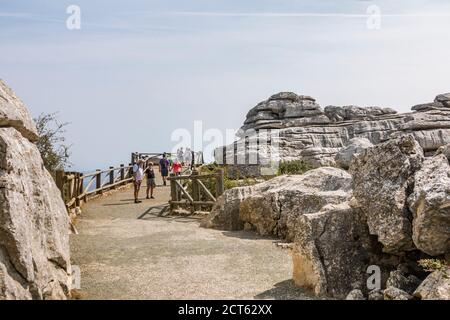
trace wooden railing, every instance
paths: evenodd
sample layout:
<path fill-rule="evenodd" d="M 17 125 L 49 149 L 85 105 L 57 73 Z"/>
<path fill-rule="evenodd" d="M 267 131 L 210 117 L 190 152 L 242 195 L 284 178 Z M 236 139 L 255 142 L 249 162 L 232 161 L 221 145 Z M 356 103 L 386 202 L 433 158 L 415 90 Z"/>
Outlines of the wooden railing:
<path fill-rule="evenodd" d="M 224 190 L 224 171 L 218 168 L 217 173 L 201 175 L 195 170 L 193 171 L 191 175 L 183 175 L 177 176 L 172 174 L 168 179 L 170 181 L 171 193 L 171 198 L 169 202 L 171 211 L 173 211 L 180 207 L 188 207 L 192 214 L 204 207 L 211 208 L 219 196 L 223 194 Z M 214 182 L 215 188 L 211 191 L 207 187 L 203 181 L 212 179 Z"/>
<path fill-rule="evenodd" d="M 109 169 L 103 170 L 98 169 L 94 172 L 85 174 L 78 172 L 66 172 L 62 170 L 57 170 L 55 173 L 55 180 L 57 185 L 61 192 L 64 201 L 68 209 L 79 207 L 89 199 L 96 195 L 100 195 L 105 191 L 114 189 L 119 186 L 125 185 L 133 181 L 132 170 L 131 164 L 127 166 L 122 164 L 118 167 L 110 167 Z"/>

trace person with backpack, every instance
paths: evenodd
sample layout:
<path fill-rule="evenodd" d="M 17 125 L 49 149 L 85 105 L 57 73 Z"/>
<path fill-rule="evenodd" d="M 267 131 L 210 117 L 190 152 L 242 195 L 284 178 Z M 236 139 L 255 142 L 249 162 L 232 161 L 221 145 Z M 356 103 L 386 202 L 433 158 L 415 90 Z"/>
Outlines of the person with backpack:
<path fill-rule="evenodd" d="M 168 185 L 167 184 L 166 180 L 168 176 L 170 168 L 170 164 L 167 158 L 167 156 L 165 152 L 159 162 L 159 170 L 162 176 L 164 186 Z"/>

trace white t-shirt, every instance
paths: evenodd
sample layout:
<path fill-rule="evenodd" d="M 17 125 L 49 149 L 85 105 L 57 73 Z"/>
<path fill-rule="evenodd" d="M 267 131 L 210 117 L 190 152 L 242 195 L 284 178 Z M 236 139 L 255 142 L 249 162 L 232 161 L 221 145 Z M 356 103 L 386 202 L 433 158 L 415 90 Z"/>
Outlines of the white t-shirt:
<path fill-rule="evenodd" d="M 135 175 L 136 182 L 137 181 L 142 181 L 144 175 L 143 168 L 137 164 L 134 164 L 133 167 L 133 172 Z"/>

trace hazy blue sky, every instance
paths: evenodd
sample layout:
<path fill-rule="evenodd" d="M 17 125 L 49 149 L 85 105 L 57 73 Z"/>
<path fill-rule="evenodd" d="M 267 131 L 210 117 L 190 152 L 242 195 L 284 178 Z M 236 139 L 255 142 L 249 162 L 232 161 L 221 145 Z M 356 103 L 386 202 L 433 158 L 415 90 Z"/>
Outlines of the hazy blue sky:
<path fill-rule="evenodd" d="M 414 104 L 431 101 L 437 93 L 450 92 L 450 1 L 391 0 L 375 1 L 337 0 L 306 1 L 296 0 L 248 0 L 102 1 L 0 0 L 0 75 L 26 103 L 34 115 L 44 112 L 60 111 L 60 120 L 71 122 L 66 138 L 73 144 L 72 161 L 77 169 L 93 169 L 129 161 L 130 151 L 157 151 L 171 149 L 170 133 L 177 128 L 193 129 L 193 120 L 203 120 L 204 128 L 239 128 L 248 110 L 260 101 L 279 91 L 289 91 L 314 96 L 322 106 L 350 104 L 390 106 L 400 111 L 407 111 Z M 67 30 L 66 25 L 66 9 L 71 3 L 81 7 L 81 30 Z M 374 3 L 382 10 L 381 30 L 369 30 L 366 25 L 366 9 Z"/>

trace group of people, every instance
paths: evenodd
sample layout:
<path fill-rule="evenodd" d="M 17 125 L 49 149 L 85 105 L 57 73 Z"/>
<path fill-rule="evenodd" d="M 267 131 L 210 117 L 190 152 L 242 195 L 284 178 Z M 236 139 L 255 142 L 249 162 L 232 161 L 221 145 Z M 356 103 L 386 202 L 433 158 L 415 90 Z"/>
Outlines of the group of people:
<path fill-rule="evenodd" d="M 147 182 L 146 199 L 154 199 L 154 190 L 156 187 L 156 180 L 154 168 L 154 165 L 151 159 L 146 160 L 139 158 L 134 164 L 132 170 L 133 170 L 134 184 L 134 200 L 136 204 L 141 202 L 138 198 L 142 182 L 145 176 L 147 178 Z M 176 175 L 180 175 L 182 170 L 183 164 L 185 162 L 179 161 L 178 157 L 173 161 L 167 158 L 167 154 L 164 153 L 158 164 L 160 173 L 163 181 L 163 185 L 166 186 L 167 184 L 167 178 L 171 171 Z"/>

